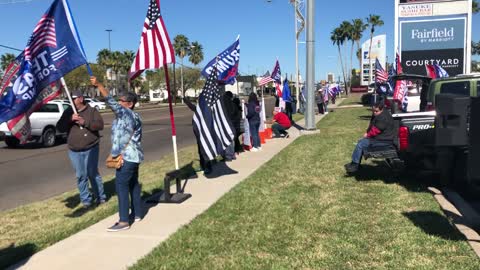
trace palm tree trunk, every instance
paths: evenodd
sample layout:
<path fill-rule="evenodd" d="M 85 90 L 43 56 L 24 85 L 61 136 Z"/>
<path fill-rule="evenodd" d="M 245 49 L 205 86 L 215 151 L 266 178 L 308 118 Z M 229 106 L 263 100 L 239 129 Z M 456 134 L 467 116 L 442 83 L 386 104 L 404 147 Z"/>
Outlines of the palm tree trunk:
<path fill-rule="evenodd" d="M 346 84 L 345 72 L 344 67 L 342 57 L 340 45 L 337 45 L 338 47 L 340 59 L 342 70 L 344 82 L 345 86 Z M 348 97 L 348 93 L 346 89 L 346 94 Z"/>
<path fill-rule="evenodd" d="M 354 42 L 352 39 L 351 47 L 350 64 L 350 78 L 349 82 L 350 86 L 350 91 L 351 91 L 353 71 L 353 52 L 354 46 Z"/>
<path fill-rule="evenodd" d="M 183 56 L 181 59 L 181 84 L 182 100 L 182 104 L 184 103 L 183 101 L 184 93 L 184 89 L 183 74 Z"/>
<path fill-rule="evenodd" d="M 359 69 L 361 72 L 362 68 L 362 62 L 361 64 L 362 55 L 360 51 L 360 57 L 358 57 L 359 65 Z M 358 40 L 356 40 L 357 47 L 357 51 L 360 50 L 360 41 Z M 362 76 L 361 74 L 360 78 Z"/>

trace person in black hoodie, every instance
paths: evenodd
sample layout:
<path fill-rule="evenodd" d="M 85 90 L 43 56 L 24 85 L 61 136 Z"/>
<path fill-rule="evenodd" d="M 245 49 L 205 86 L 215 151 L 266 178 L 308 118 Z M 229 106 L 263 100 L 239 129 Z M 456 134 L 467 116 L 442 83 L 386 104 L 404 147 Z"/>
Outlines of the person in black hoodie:
<path fill-rule="evenodd" d="M 259 135 L 260 117 L 260 107 L 258 99 L 256 94 L 252 92 L 249 96 L 247 107 L 247 117 L 249 124 L 250 134 L 252 138 L 253 144 L 253 148 L 250 150 L 254 152 L 261 150 L 261 144 Z"/>
<path fill-rule="evenodd" d="M 239 114 L 234 117 L 234 124 L 233 122 L 236 131 L 234 140 L 235 144 L 235 152 L 238 153 L 243 151 L 242 145 L 240 142 L 239 138 L 240 136 L 243 132 L 242 128 L 244 123 L 240 120 L 242 120 L 242 111 L 243 113 L 241 102 L 239 98 L 235 97 L 234 99 L 233 97 L 233 102 L 237 109 L 238 113 Z"/>
<path fill-rule="evenodd" d="M 235 138 L 237 135 L 240 123 L 240 114 L 238 108 L 233 102 L 233 93 L 230 91 L 226 91 L 224 95 L 223 96 L 223 103 L 227 117 L 229 118 L 234 128 Z M 231 141 L 233 142 L 225 149 L 225 153 L 223 155 L 224 161 L 231 161 L 235 159 L 236 159 L 235 154 L 235 141 Z"/>
<path fill-rule="evenodd" d="M 357 171 L 359 167 L 364 150 L 371 146 L 385 146 L 393 144 L 394 134 L 394 121 L 389 111 L 390 110 L 384 110 L 384 102 L 377 102 L 372 108 L 372 116 L 367 132 L 363 136 L 363 138 L 359 140 L 352 154 L 352 162 L 345 165 L 346 173 L 353 173 Z"/>

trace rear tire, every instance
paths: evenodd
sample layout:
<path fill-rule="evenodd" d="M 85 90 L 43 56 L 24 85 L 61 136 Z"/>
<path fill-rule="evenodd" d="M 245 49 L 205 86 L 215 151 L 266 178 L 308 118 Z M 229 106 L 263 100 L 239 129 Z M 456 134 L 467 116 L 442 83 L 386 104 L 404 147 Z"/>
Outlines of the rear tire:
<path fill-rule="evenodd" d="M 56 141 L 56 132 L 54 128 L 51 127 L 47 127 L 43 132 L 42 137 L 42 143 L 44 147 L 51 147 L 55 145 Z"/>
<path fill-rule="evenodd" d="M 10 148 L 14 148 L 18 147 L 18 146 L 20 142 L 16 137 L 7 136 L 6 138 L 5 136 L 5 141 L 6 145 Z"/>

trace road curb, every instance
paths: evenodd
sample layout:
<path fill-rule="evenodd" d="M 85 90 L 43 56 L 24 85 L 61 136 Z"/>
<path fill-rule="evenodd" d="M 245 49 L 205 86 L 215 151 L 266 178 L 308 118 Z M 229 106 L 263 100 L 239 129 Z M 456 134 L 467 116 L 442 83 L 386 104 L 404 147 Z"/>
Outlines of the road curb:
<path fill-rule="evenodd" d="M 463 234 L 475 253 L 480 259 L 480 235 L 472 228 L 479 226 L 480 216 L 458 193 L 448 189 L 444 189 L 443 192 L 433 187 L 429 187 L 428 189 L 433 195 L 439 204 L 446 216 L 452 220 L 456 228 Z"/>

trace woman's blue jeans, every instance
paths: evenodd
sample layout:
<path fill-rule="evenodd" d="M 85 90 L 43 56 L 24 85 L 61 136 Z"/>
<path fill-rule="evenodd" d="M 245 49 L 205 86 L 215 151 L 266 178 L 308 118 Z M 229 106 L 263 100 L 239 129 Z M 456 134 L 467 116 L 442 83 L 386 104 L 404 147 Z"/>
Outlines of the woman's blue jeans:
<path fill-rule="evenodd" d="M 132 211 L 132 216 L 137 217 L 142 217 L 143 213 L 141 201 L 140 186 L 138 179 L 139 163 L 124 161 L 123 166 L 119 169 L 116 170 L 116 174 L 115 185 L 118 198 L 119 215 L 120 217 L 119 222 L 129 222 L 129 194 L 131 199 Z"/>
<path fill-rule="evenodd" d="M 250 134 L 252 138 L 253 143 L 253 147 L 257 148 L 261 147 L 260 137 L 259 136 L 259 130 L 260 122 L 252 122 L 254 123 L 249 123 Z"/>

